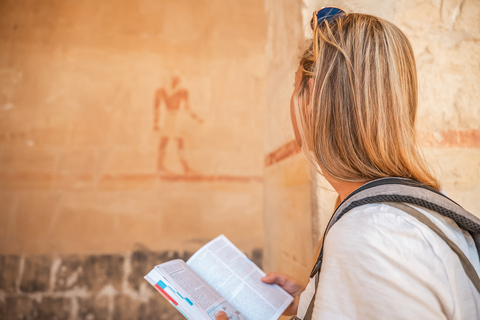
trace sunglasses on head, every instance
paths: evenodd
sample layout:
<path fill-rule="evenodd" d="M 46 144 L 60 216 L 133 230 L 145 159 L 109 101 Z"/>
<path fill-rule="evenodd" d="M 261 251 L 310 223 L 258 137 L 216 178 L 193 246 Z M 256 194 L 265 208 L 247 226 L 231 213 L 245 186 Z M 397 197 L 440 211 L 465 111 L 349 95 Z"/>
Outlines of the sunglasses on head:
<path fill-rule="evenodd" d="M 324 21 L 330 22 L 334 19 L 341 16 L 345 15 L 346 13 L 345 11 L 339 8 L 335 7 L 324 7 L 314 12 L 310 24 L 313 31 L 316 27 L 321 25 Z"/>
<path fill-rule="evenodd" d="M 335 19 L 345 15 L 346 13 L 345 11 L 339 8 L 335 7 L 324 7 L 314 12 L 310 24 L 313 31 L 314 31 L 313 36 L 313 50 L 315 62 L 318 57 L 318 43 L 316 39 L 317 35 L 317 28 L 324 23 L 330 23 Z"/>

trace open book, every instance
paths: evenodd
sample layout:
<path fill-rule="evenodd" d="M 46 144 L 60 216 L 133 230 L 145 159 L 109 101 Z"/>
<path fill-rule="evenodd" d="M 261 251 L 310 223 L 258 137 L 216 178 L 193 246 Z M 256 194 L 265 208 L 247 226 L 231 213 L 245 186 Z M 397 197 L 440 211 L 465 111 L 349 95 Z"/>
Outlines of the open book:
<path fill-rule="evenodd" d="M 293 297 L 276 285 L 265 284 L 259 279 L 266 274 L 259 268 L 243 253 L 230 242 L 224 235 L 220 235 L 197 251 L 186 263 L 181 259 L 172 260 L 154 267 L 144 278 L 153 286 L 188 319 L 215 319 L 216 312 L 223 311 L 228 315 L 230 320 L 270 320 L 277 319 L 292 301 Z"/>

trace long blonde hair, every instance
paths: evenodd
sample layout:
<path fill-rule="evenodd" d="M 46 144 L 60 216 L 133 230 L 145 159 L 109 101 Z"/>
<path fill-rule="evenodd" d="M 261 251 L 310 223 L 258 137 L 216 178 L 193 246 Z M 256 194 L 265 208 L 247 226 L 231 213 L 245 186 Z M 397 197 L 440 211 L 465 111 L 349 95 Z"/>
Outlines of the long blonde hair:
<path fill-rule="evenodd" d="M 300 65 L 303 71 L 302 80 L 298 89 L 294 95 L 295 115 L 302 142 L 302 148 L 309 162 L 320 171 L 342 181 L 359 182 L 385 177 L 401 177 L 410 178 L 424 183 L 438 190 L 440 186 L 438 181 L 431 173 L 417 145 L 414 125 L 417 107 L 417 78 L 414 54 L 408 39 L 398 27 L 382 19 L 370 15 L 350 13 L 329 22 L 325 22 L 314 30 L 314 36 L 301 56 Z M 309 87 L 309 81 L 312 77 L 314 81 L 313 89 Z"/>

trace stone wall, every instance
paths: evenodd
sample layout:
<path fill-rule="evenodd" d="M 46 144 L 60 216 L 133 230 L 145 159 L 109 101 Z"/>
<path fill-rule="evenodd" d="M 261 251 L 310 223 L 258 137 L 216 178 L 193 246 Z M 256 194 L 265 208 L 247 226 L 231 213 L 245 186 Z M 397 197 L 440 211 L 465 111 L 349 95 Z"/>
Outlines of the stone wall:
<path fill-rule="evenodd" d="M 178 314 L 143 279 L 143 275 L 159 261 L 193 252 L 209 240 L 223 233 L 241 249 L 250 252 L 263 247 L 263 128 L 265 96 L 265 68 L 264 51 L 266 32 L 264 5 L 262 1 L 195 1 L 191 0 L 95 1 L 13 1 L 0 1 L 0 319 L 165 319 Z"/>
<path fill-rule="evenodd" d="M 82 320 L 160 319 L 177 320 L 184 319 L 182 315 L 161 296 L 143 277 L 156 265 L 169 260 L 180 258 L 186 260 L 192 255 L 188 252 L 168 251 L 159 252 L 143 251 L 133 251 L 119 254 L 79 255 L 35 255 L 31 256 L 7 255 L 0 255 L 0 319 L 9 320 L 49 319 Z M 257 265 L 262 266 L 262 249 L 258 248 L 247 254 Z"/>
<path fill-rule="evenodd" d="M 475 213 L 480 213 L 480 125 L 480 46 L 480 4 L 474 0 L 401 0 L 323 1 L 313 0 L 221 1 L 72 1 L 51 0 L 45 1 L 0 1 L 0 109 L 0 315 L 8 319 L 103 319 L 179 317 L 176 313 L 141 277 L 156 263 L 168 258 L 186 256 L 222 232 L 244 251 L 260 256 L 265 244 L 264 270 L 286 272 L 306 282 L 322 230 L 331 214 L 336 195 L 320 176 L 313 174 L 295 145 L 288 112 L 299 50 L 313 11 L 327 4 L 378 15 L 396 23 L 411 39 L 417 59 L 420 82 L 419 137 L 430 162 L 436 169 L 448 194 Z M 181 101 L 181 113 L 175 113 L 174 93 Z M 165 127 L 166 115 L 181 125 Z"/>
<path fill-rule="evenodd" d="M 265 28 L 263 3 L 237 1 L 226 4 L 222 1 L 212 2 L 205 6 L 197 1 L 145 1 L 139 2 L 95 1 L 69 2 L 52 0 L 43 2 L 3 1 L 1 5 L 0 58 L 0 199 L 2 210 L 0 221 L 0 252 L 12 254 L 119 252 L 141 245 L 157 250 L 195 250 L 200 242 L 223 233 L 244 248 L 261 246 L 263 239 L 262 199 L 263 147 L 263 118 L 258 111 L 263 107 L 264 49 Z M 174 93 L 181 99 L 178 114 L 166 108 Z"/>
<path fill-rule="evenodd" d="M 263 115 L 265 70 L 264 65 L 265 25 L 263 1 L 210 1 L 206 3 L 188 0 L 172 1 L 73 1 L 49 0 L 45 1 L 2 1 L 0 5 L 0 160 L 0 254 L 109 253 L 131 250 L 138 244 L 153 250 L 196 250 L 200 243 L 224 233 L 236 244 L 248 250 L 263 245 Z"/>
<path fill-rule="evenodd" d="M 312 221 L 316 215 L 313 209 L 311 180 L 309 168 L 299 149 L 293 141 L 293 132 L 289 116 L 289 104 L 294 82 L 294 76 L 297 66 L 297 55 L 302 44 L 303 34 L 301 19 L 301 1 L 281 1 L 273 0 L 266 2 L 268 29 L 266 50 L 267 68 L 267 94 L 265 134 L 266 157 L 265 164 L 265 263 L 266 271 L 275 271 L 289 274 L 306 282 L 315 251 L 315 246 L 312 235 L 314 230 Z"/>

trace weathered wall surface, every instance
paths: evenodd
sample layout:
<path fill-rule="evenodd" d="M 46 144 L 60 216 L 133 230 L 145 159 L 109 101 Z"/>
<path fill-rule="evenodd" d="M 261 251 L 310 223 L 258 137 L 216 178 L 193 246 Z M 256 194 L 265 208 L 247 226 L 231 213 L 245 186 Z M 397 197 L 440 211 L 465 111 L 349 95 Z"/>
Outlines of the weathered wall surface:
<path fill-rule="evenodd" d="M 52 0 L 39 2 L 27 1 L 0 1 L 0 200 L 0 318 L 115 319 L 119 318 L 170 319 L 181 317 L 140 277 L 156 263 L 175 257 L 185 257 L 207 241 L 222 232 L 259 262 L 265 245 L 264 270 L 286 272 L 306 282 L 320 236 L 333 208 L 335 195 L 322 178 L 312 174 L 293 140 L 288 110 L 299 49 L 313 11 L 327 4 L 378 15 L 398 24 L 411 40 L 417 57 L 420 85 L 418 129 L 422 146 L 439 175 L 448 194 L 473 212 L 480 213 L 480 203 L 476 198 L 480 191 L 480 47 L 480 2 L 473 0 L 310 1 L 306 0 L 228 1 L 96 1 L 68 2 Z"/>
<path fill-rule="evenodd" d="M 301 20 L 301 3 L 297 1 L 267 1 L 266 6 L 268 26 L 268 33 L 266 50 L 267 70 L 268 75 L 265 132 L 266 159 L 265 180 L 265 263 L 266 271 L 276 271 L 286 273 L 305 281 L 314 255 L 315 248 L 312 239 L 313 226 L 312 219 L 311 182 L 309 168 L 299 149 L 293 141 L 293 133 L 289 116 L 289 105 L 294 83 L 294 76 L 297 66 L 299 49 L 302 45 L 303 31 Z"/>
<path fill-rule="evenodd" d="M 416 54 L 420 81 L 420 104 L 418 116 L 418 128 L 426 154 L 437 171 L 446 193 L 473 213 L 480 215 L 480 202 L 478 198 L 480 191 L 480 106 L 478 102 L 480 98 L 480 2 L 474 0 L 454 1 L 450 0 L 439 3 L 435 1 L 419 2 L 404 1 L 398 4 L 397 22 L 410 38 Z M 418 19 L 410 20 L 413 13 L 429 16 L 425 23 L 419 24 Z"/>
<path fill-rule="evenodd" d="M 50 0 L 46 1 L 0 1 L 0 176 L 0 253 L 6 260 L 11 255 L 25 262 L 25 271 L 34 279 L 50 272 L 59 254 L 66 264 L 84 266 L 84 278 L 94 282 L 92 286 L 79 282 L 71 287 L 86 291 L 91 303 L 103 305 L 100 293 L 110 287 L 88 271 L 88 262 L 98 256 L 116 257 L 105 269 L 122 270 L 126 252 L 192 252 L 207 241 L 223 233 L 247 253 L 263 246 L 263 127 L 265 96 L 265 72 L 264 49 L 266 33 L 264 4 L 260 1 L 82 1 L 78 2 Z M 16 287 L 14 293 L 0 284 L 0 301 L 14 313 L 25 308 L 51 308 L 45 304 L 52 299 L 65 299 L 66 303 L 58 305 L 60 309 L 74 307 L 71 291 L 49 284 L 47 280 L 48 287 Z M 139 302 L 125 293 L 120 281 L 127 271 L 119 271 L 119 276 L 107 272 L 104 277 L 112 277 L 113 286 L 123 300 L 114 305 L 135 309 Z M 88 316 L 81 312 L 69 318 L 107 319 L 102 310 Z M 153 267 L 154 260 L 145 260 L 142 271 Z M 46 318 L 36 311 L 29 315 L 24 318 Z M 163 298 L 152 290 L 158 303 L 163 303 Z M 0 274 L 6 275 L 6 267 L 1 265 Z M 86 263 L 76 262 L 76 254 Z M 37 261 L 28 268 L 29 261 Z"/>
<path fill-rule="evenodd" d="M 135 242 L 155 250 L 182 249 L 225 232 L 237 243 L 248 247 L 261 245 L 263 230 L 261 217 L 262 203 L 263 143 L 263 119 L 261 110 L 264 102 L 264 41 L 265 33 L 263 4 L 239 2 L 156 1 L 101 3 L 93 1 L 74 3 L 60 1 L 34 2 L 2 1 L 2 48 L 0 62 L 2 86 L 0 128 L 0 197 L 3 208 L 0 253 L 99 252 L 131 249 Z"/>
<path fill-rule="evenodd" d="M 0 319 L 57 319 L 61 320 L 82 319 L 86 320 L 101 319 L 121 320 L 134 319 L 151 319 L 178 320 L 186 319 L 160 296 L 143 278 L 152 266 L 173 259 L 188 259 L 192 253 L 173 251 L 153 252 L 144 250 L 112 254 L 68 255 L 40 255 L 24 257 L 15 255 L 0 255 L 0 288 L 2 289 L 0 297 Z M 249 252 L 249 257 L 261 267 L 261 251 Z"/>

